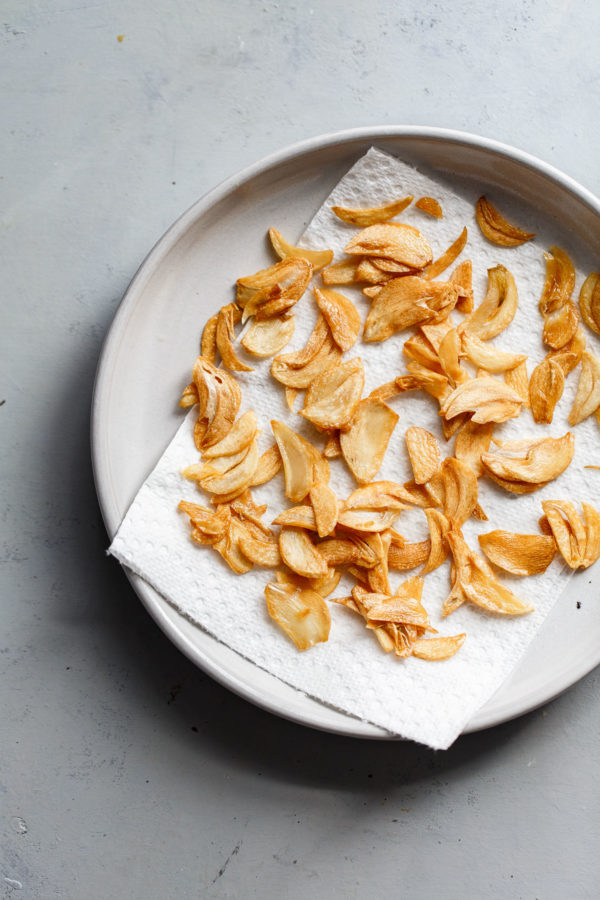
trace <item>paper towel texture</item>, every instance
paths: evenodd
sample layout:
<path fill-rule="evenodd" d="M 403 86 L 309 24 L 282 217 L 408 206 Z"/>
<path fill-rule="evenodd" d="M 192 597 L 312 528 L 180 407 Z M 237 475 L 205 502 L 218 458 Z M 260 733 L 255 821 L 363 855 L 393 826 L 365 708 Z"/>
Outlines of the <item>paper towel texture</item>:
<path fill-rule="evenodd" d="M 536 607 L 532 614 L 515 619 L 494 617 L 466 604 L 444 620 L 440 618 L 441 607 L 449 591 L 449 562 L 426 576 L 423 602 L 441 635 L 467 632 L 466 643 L 456 656 L 443 662 L 427 662 L 412 658 L 400 660 L 383 652 L 358 615 L 331 603 L 332 627 L 329 641 L 301 654 L 269 618 L 264 599 L 264 585 L 273 578 L 273 571 L 257 567 L 243 576 L 235 576 L 215 552 L 190 542 L 188 518 L 176 511 L 180 499 L 203 503 L 204 494 L 179 474 L 182 468 L 198 459 L 191 435 L 196 413 L 192 410 L 133 502 L 110 548 L 111 553 L 155 588 L 184 615 L 248 659 L 294 687 L 327 704 L 401 736 L 446 749 L 512 670 L 567 583 L 570 572 L 556 559 L 544 574 L 523 579 L 500 576 L 510 589 Z M 542 321 L 537 305 L 545 274 L 543 252 L 557 237 L 543 230 L 544 222 L 518 221 L 521 227 L 539 231 L 537 240 L 509 251 L 489 244 L 481 235 L 474 220 L 475 187 L 453 190 L 450 179 L 441 174 L 434 179 L 374 148 L 355 164 L 324 202 L 302 237 L 304 247 L 333 248 L 337 259 L 355 229 L 339 221 L 330 210 L 331 205 L 376 205 L 407 194 L 437 197 L 445 213 L 439 221 L 410 206 L 400 218 L 425 232 L 437 259 L 467 224 L 470 239 L 458 260 L 473 259 L 476 305 L 485 295 L 488 268 L 501 262 L 513 272 L 519 292 L 520 306 L 511 325 L 492 342 L 499 348 L 528 354 L 529 374 L 546 353 L 541 341 Z M 535 533 L 543 499 L 584 499 L 598 505 L 600 478 L 593 479 L 583 466 L 597 460 L 598 426 L 593 416 L 575 428 L 576 448 L 573 463 L 561 477 L 536 493 L 523 496 L 508 494 L 485 479 L 480 480 L 480 501 L 490 522 L 468 521 L 462 529 L 469 545 L 479 553 L 477 535 L 497 528 Z M 262 427 L 261 452 L 273 443 L 270 420 L 285 421 L 321 448 L 323 440 L 306 421 L 288 411 L 283 389 L 269 374 L 271 360 L 250 359 L 254 372 L 235 373 L 244 394 L 240 413 L 253 408 Z M 436 401 L 416 391 L 388 401 L 400 416 L 378 478 L 403 482 L 411 477 L 403 436 L 409 425 L 422 425 L 438 436 L 443 454 L 452 455 L 453 443 L 443 441 Z M 405 370 L 402 345 L 409 333 L 401 333 L 380 344 L 357 343 L 344 357 L 361 356 L 366 374 L 364 394 Z M 578 378 L 578 371 L 570 375 L 551 426 L 536 425 L 526 409 L 519 418 L 496 427 L 495 436 L 506 438 L 564 434 Z M 285 353 L 303 346 L 316 321 L 316 306 L 309 290 L 294 309 L 297 330 Z M 287 506 L 281 473 L 268 484 L 252 491 L 257 503 L 268 503 L 267 524 Z M 412 542 L 428 537 L 423 511 L 411 509 L 399 517 L 395 527 Z M 357 486 L 341 460 L 331 463 L 331 484 L 339 497 L 345 497 Z M 345 287 L 341 290 L 353 299 L 364 321 L 369 303 L 359 290 Z M 405 573 L 390 573 L 393 589 L 405 579 Z M 352 583 L 343 579 L 335 595 L 347 594 Z M 578 267 L 576 291 L 586 273 Z"/>

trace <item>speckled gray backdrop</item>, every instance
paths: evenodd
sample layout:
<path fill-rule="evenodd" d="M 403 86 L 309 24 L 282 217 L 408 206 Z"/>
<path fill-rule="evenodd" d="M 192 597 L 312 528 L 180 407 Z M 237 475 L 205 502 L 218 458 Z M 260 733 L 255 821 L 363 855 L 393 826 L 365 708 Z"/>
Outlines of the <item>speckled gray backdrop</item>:
<path fill-rule="evenodd" d="M 1 677 L 3 719 L 0 773 L 0 891 L 2 898 L 237 898 L 406 896 L 411 898 L 593 898 L 599 882 L 598 673 L 594 673 L 546 708 L 491 731 L 462 738 L 448 753 L 432 753 L 414 745 L 362 743 L 312 732 L 271 717 L 224 691 L 183 658 L 149 620 L 115 561 L 104 558 L 106 538 L 95 500 L 89 461 L 89 404 L 97 355 L 119 299 L 146 251 L 180 212 L 223 177 L 285 144 L 323 132 L 368 124 L 429 124 L 472 131 L 516 145 L 551 162 L 599 194 L 600 7 L 586 2 L 435 3 L 325 0 L 311 4 L 244 0 L 108 0 L 4 0 L 0 25 L 3 146 L 0 173 L 2 238 L 1 419 L 2 582 Z"/>

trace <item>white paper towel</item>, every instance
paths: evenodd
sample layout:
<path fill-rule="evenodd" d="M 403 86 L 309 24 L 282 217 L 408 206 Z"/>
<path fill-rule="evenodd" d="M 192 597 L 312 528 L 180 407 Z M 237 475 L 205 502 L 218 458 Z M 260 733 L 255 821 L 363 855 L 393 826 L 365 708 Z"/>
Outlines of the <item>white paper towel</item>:
<path fill-rule="evenodd" d="M 259 666 L 312 697 L 395 734 L 446 749 L 512 670 L 565 586 L 570 572 L 556 559 L 544 574 L 521 579 L 500 576 L 518 595 L 534 604 L 536 612 L 516 619 L 492 617 L 466 604 L 443 621 L 438 614 L 449 591 L 449 562 L 426 577 L 423 601 L 439 634 L 467 633 L 467 641 L 456 656 L 440 663 L 386 656 L 359 616 L 331 603 L 332 627 L 329 641 L 301 654 L 267 615 L 263 590 L 273 572 L 257 567 L 243 576 L 235 576 L 215 552 L 190 542 L 188 518 L 176 511 L 180 499 L 204 503 L 203 494 L 180 475 L 181 468 L 199 459 L 191 438 L 196 412 L 192 410 L 133 502 L 109 551 L 144 579 L 189 619 Z M 474 186 L 453 190 L 451 179 L 437 175 L 435 180 L 383 152 L 372 149 L 346 174 L 320 208 L 301 239 L 304 247 L 333 248 L 337 259 L 354 229 L 338 220 L 330 210 L 331 205 L 375 205 L 403 195 L 432 196 L 440 200 L 445 217 L 437 221 L 412 206 L 400 218 L 424 230 L 437 258 L 467 225 L 470 240 L 459 259 L 473 259 L 476 305 L 485 295 L 488 268 L 502 261 L 514 274 L 521 299 L 513 324 L 493 342 L 500 348 L 529 354 L 529 373 L 545 354 L 541 339 L 542 321 L 537 305 L 545 273 L 543 252 L 557 237 L 541 232 L 535 241 L 509 251 L 487 243 L 474 223 Z M 593 417 L 576 427 L 576 453 L 568 471 L 541 491 L 525 496 L 510 495 L 481 478 L 480 501 L 490 522 L 468 521 L 463 530 L 469 545 L 479 552 L 476 535 L 496 528 L 535 533 L 543 498 L 585 499 L 597 505 L 600 495 L 583 466 L 595 461 L 599 428 Z M 323 441 L 308 422 L 288 411 L 282 387 L 269 376 L 270 360 L 252 361 L 254 372 L 236 374 L 244 395 L 240 412 L 254 408 L 262 428 L 261 451 L 273 443 L 270 419 L 284 420 L 320 447 Z M 453 440 L 447 446 L 442 437 L 437 402 L 415 391 L 389 401 L 400 417 L 378 477 L 403 482 L 411 477 L 403 436 L 408 425 L 419 424 L 436 433 L 445 454 L 452 455 Z M 361 356 L 366 372 L 365 394 L 405 369 L 401 346 L 409 333 L 401 333 L 380 344 L 357 343 L 345 357 Z M 496 427 L 495 435 L 505 438 L 564 434 L 579 372 L 571 374 L 551 426 L 537 426 L 526 409 L 519 418 Z M 304 346 L 316 319 L 315 304 L 309 291 L 295 307 L 296 331 L 285 352 Z M 266 523 L 290 505 L 283 495 L 283 475 L 252 491 L 257 503 L 268 503 Z M 424 516 L 421 510 L 403 512 L 395 527 L 410 540 L 422 540 L 428 535 Z M 357 487 L 342 461 L 332 462 L 332 486 L 342 498 Z M 352 297 L 364 320 L 369 303 L 358 290 L 343 286 L 342 291 Z M 519 221 L 524 228 L 541 229 L 545 223 Z M 352 584 L 343 580 L 335 594 L 343 596 Z M 391 572 L 393 588 L 407 576 Z M 577 290 L 583 278 L 579 268 Z"/>

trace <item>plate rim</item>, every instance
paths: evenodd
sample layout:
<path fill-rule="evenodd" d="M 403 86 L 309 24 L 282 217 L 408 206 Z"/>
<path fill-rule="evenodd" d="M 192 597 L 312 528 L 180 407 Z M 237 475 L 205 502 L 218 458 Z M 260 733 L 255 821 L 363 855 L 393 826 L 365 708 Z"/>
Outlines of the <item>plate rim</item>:
<path fill-rule="evenodd" d="M 111 359 L 115 354 L 127 319 L 156 268 L 193 222 L 198 219 L 233 191 L 272 168 L 312 152 L 339 144 L 395 138 L 415 139 L 447 144 L 463 145 L 486 151 L 541 173 L 575 195 L 600 217 L 600 200 L 590 191 L 570 176 L 528 152 L 490 138 L 453 129 L 414 125 L 366 126 L 322 134 L 296 142 L 265 156 L 227 177 L 197 199 L 166 229 L 143 259 L 128 286 L 111 321 L 101 349 L 95 375 L 91 405 L 90 431 L 93 478 L 103 521 L 110 539 L 116 532 L 121 520 L 111 494 L 109 473 L 102 451 L 102 441 L 104 401 L 110 394 Z M 319 722 L 312 715 L 286 711 L 233 673 L 226 671 L 205 657 L 202 652 L 167 616 L 153 598 L 157 595 L 150 586 L 126 567 L 122 567 L 131 585 L 146 609 L 171 642 L 195 664 L 222 685 L 246 700 L 282 718 L 319 730 L 351 737 L 398 741 L 398 736 L 348 715 L 340 724 Z M 485 705 L 462 730 L 464 734 L 494 726 L 526 714 L 560 695 L 600 664 L 600 647 L 596 658 L 570 670 L 569 683 L 546 690 L 540 688 L 531 695 L 527 704 L 515 712 L 507 701 L 498 713 L 485 715 Z M 323 711 L 330 709 L 323 704 Z"/>

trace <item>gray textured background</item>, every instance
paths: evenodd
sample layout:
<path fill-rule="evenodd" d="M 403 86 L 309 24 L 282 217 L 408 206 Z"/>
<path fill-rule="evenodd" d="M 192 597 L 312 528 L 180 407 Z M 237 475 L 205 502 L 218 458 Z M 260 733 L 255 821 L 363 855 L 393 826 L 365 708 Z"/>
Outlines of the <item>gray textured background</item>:
<path fill-rule="evenodd" d="M 400 896 L 410 898 L 593 898 L 599 894 L 598 672 L 543 709 L 491 731 L 462 738 L 445 754 L 414 745 L 359 742 L 311 732 L 257 710 L 210 681 L 175 650 L 149 619 L 114 560 L 104 558 L 106 537 L 96 503 L 89 461 L 89 408 L 96 361 L 115 308 L 142 257 L 176 216 L 224 176 L 291 142 L 327 131 L 368 124 L 428 124 L 471 131 L 516 145 L 559 167 L 599 194 L 600 5 L 583 2 L 434 3 L 340 0 L 305 3 L 244 0 L 97 0 L 4 0 L 0 22 L 3 150 L 0 172 L 0 213 L 2 225 L 1 436 L 2 561 L 0 820 L 0 895 L 4 898 L 295 898 Z"/>

